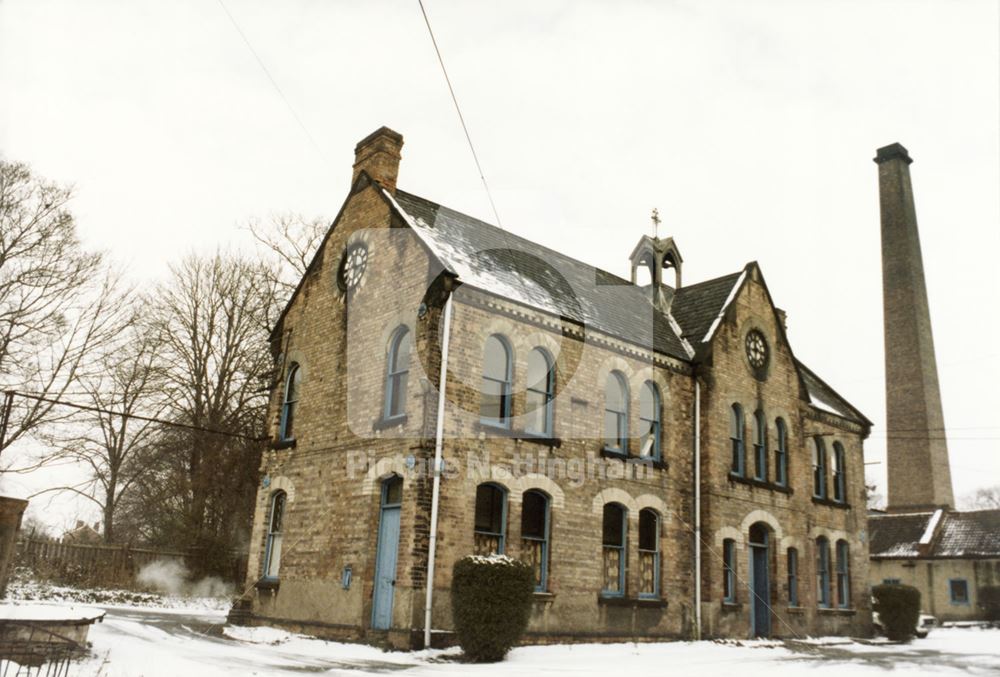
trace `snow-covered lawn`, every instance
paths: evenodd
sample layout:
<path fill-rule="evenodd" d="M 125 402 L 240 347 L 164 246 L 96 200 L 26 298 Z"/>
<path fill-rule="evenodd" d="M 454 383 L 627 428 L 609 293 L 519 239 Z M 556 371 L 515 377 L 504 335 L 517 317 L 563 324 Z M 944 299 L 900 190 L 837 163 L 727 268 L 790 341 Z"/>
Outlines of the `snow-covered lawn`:
<path fill-rule="evenodd" d="M 505 662 L 492 665 L 471 665 L 455 661 L 458 651 L 387 652 L 363 645 L 329 642 L 273 629 L 224 626 L 223 614 L 182 615 L 135 609 L 130 611 L 110 610 L 104 622 L 90 629 L 94 656 L 76 665 L 71 675 L 117 677 L 276 675 L 370 675 L 400 672 L 410 675 L 530 675 L 534 676 L 649 675 L 776 677 L 867 675 L 910 677 L 921 675 L 995 675 L 1000 673 L 1000 631 L 971 628 L 939 629 L 909 645 L 893 645 L 882 642 L 862 643 L 836 638 L 782 642 L 778 641 L 677 642 L 656 644 L 590 644 L 520 648 L 512 651 Z"/>

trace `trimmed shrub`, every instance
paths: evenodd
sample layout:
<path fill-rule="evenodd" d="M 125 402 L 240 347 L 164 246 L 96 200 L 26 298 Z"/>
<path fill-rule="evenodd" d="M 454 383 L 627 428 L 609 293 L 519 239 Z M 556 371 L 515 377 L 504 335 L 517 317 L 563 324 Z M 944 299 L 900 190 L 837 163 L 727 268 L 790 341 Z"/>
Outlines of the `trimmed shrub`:
<path fill-rule="evenodd" d="M 983 611 L 984 619 L 988 621 L 995 622 L 1000 621 L 1000 586 L 984 586 L 977 590 L 978 605 Z"/>
<path fill-rule="evenodd" d="M 467 659 L 473 662 L 500 662 L 524 633 L 530 616 L 534 587 L 534 572 L 528 564 L 502 555 L 492 555 L 488 557 L 468 556 L 458 561 L 454 566 L 452 588 L 452 612 L 458 639 Z"/>
<path fill-rule="evenodd" d="M 919 590 L 913 586 L 894 584 L 884 584 L 873 587 L 874 604 L 873 610 L 878 613 L 887 638 L 893 641 L 909 641 L 914 634 L 919 620 L 921 597 Z"/>

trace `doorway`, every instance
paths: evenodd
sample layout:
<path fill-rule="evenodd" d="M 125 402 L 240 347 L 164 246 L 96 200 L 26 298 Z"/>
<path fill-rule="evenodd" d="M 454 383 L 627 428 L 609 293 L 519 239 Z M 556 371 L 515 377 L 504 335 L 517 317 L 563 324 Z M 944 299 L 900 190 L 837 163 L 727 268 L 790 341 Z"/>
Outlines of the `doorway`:
<path fill-rule="evenodd" d="M 770 618 L 769 533 L 768 525 L 758 522 L 751 526 L 749 532 L 750 561 L 751 625 L 751 635 L 755 637 L 769 637 L 771 628 Z"/>
<path fill-rule="evenodd" d="M 384 630 L 391 627 L 398 552 L 402 490 L 402 478 L 395 475 L 383 481 L 381 489 L 380 515 L 377 541 L 372 614 L 372 628 Z"/>

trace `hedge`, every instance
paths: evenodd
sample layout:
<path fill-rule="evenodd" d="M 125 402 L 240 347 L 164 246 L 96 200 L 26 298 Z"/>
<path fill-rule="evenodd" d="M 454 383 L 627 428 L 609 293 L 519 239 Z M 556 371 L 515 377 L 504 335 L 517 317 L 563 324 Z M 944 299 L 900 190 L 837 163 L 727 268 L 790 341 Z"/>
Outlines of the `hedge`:
<path fill-rule="evenodd" d="M 1000 586 L 986 586 L 977 589 L 978 604 L 983 611 L 985 620 L 990 621 L 1000 621 Z"/>
<path fill-rule="evenodd" d="M 452 612 L 458 639 L 467 659 L 473 662 L 500 662 L 523 634 L 527 626 L 531 610 L 534 587 L 534 572 L 528 564 L 500 555 L 485 556 L 467 556 L 454 565 L 452 588 Z"/>
<path fill-rule="evenodd" d="M 873 587 L 874 604 L 873 610 L 879 614 L 881 623 L 888 639 L 895 641 L 909 641 L 914 634 L 919 620 L 919 615 L 921 595 L 918 589 L 912 586 L 895 584 L 884 584 Z"/>

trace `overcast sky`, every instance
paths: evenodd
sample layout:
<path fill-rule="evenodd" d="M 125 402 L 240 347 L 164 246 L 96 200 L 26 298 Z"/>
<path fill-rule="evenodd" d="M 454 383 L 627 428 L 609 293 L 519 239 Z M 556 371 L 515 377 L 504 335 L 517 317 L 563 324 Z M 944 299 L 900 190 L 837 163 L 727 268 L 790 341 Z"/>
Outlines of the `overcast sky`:
<path fill-rule="evenodd" d="M 681 248 L 688 283 L 738 270 L 749 260 L 759 261 L 775 301 L 788 312 L 789 336 L 796 354 L 876 422 L 866 450 L 869 463 L 883 460 L 885 443 L 880 251 L 875 148 L 897 141 L 909 148 L 957 497 L 1000 482 L 1000 328 L 996 266 L 1000 258 L 1000 22 L 997 0 L 590 2 L 425 2 L 505 228 L 624 276 L 632 246 L 648 229 L 654 205 Z M 399 187 L 494 222 L 445 85 L 416 0 L 371 2 L 224 0 L 229 11 L 284 95 L 278 93 L 218 0 L 0 0 L 0 151 L 6 159 L 28 162 L 43 176 L 76 185 L 75 211 L 86 245 L 107 250 L 141 281 L 154 280 L 186 252 L 251 247 L 245 220 L 285 211 L 333 218 L 347 192 L 355 142 L 383 124 L 405 136 Z M 869 476 L 884 488 L 884 465 L 870 465 Z"/>

